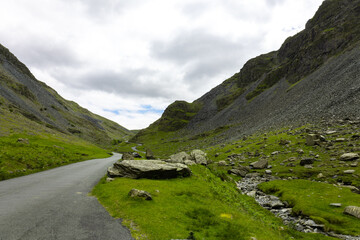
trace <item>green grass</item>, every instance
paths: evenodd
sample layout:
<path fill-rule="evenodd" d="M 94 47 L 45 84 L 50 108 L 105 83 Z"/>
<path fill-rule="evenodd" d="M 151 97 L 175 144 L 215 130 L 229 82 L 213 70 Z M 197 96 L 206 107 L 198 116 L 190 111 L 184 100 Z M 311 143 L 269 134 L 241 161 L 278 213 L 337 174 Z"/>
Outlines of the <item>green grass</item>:
<path fill-rule="evenodd" d="M 360 220 L 351 216 L 343 214 L 344 208 L 347 206 L 359 206 L 360 200 L 360 195 L 351 192 L 349 188 L 342 188 L 325 183 L 316 182 L 305 180 L 294 180 L 288 181 L 278 180 L 260 184 L 259 188 L 266 193 L 273 194 L 280 196 L 281 200 L 289 202 L 293 207 L 293 212 L 296 214 L 300 214 L 308 216 L 316 222 L 320 224 L 325 224 L 327 230 L 334 231 L 341 234 L 360 235 Z M 342 207 L 338 208 L 332 207 L 329 204 L 331 203 L 342 203 Z"/>
<path fill-rule="evenodd" d="M 234 239 L 239 240 L 254 237 L 258 239 L 332 239 L 318 234 L 308 234 L 300 233 L 283 226 L 280 220 L 274 217 L 271 213 L 257 205 L 252 198 L 240 194 L 233 183 L 222 181 L 203 166 L 192 166 L 193 175 L 188 178 L 165 180 L 156 180 L 119 178 L 108 184 L 103 178 L 92 192 L 110 213 L 114 217 L 124 219 L 123 224 L 130 228 L 133 236 L 137 239 L 186 239 L 192 231 L 196 239 L 224 239 L 229 240 Z M 133 188 L 144 190 L 151 193 L 153 197 L 152 201 L 130 198 L 127 193 Z"/>
<path fill-rule="evenodd" d="M 67 139 L 49 134 L 33 135 L 35 134 L 12 134 L 12 135 L 0 137 L 0 180 L 2 180 L 29 174 L 68 164 L 80 161 L 96 158 L 104 158 L 110 156 L 107 151 L 96 146 L 79 139 L 71 138 Z M 18 138 L 28 138 L 29 144 L 17 142 Z"/>

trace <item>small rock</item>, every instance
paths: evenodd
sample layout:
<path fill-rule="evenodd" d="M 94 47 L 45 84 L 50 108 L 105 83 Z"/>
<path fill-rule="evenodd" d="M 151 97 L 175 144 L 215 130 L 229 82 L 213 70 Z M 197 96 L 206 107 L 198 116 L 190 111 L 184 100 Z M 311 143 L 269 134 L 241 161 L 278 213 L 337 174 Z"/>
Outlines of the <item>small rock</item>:
<path fill-rule="evenodd" d="M 347 140 L 344 138 L 338 138 L 334 141 L 337 142 L 345 142 Z"/>
<path fill-rule="evenodd" d="M 345 214 L 351 215 L 357 218 L 360 218 L 360 207 L 356 206 L 347 206 L 346 208 L 345 206 L 344 213 Z"/>
<path fill-rule="evenodd" d="M 324 133 L 327 135 L 331 135 L 335 133 L 337 133 L 337 131 L 328 131 Z"/>
<path fill-rule="evenodd" d="M 343 205 L 340 203 L 330 203 L 329 205 L 333 207 L 340 207 Z"/>
<path fill-rule="evenodd" d="M 255 190 L 251 191 L 246 194 L 251 197 L 255 198 L 256 196 L 257 191 Z"/>
<path fill-rule="evenodd" d="M 152 200 L 152 198 L 151 194 L 145 191 L 136 189 L 132 189 L 129 193 L 128 195 L 133 198 L 137 198 L 135 197 L 141 198 L 147 200 Z"/>
<path fill-rule="evenodd" d="M 320 140 L 318 135 L 316 134 L 308 134 L 306 137 L 306 144 L 307 146 L 311 146 L 318 145 Z"/>
<path fill-rule="evenodd" d="M 250 164 L 254 169 L 263 169 L 267 167 L 268 165 L 268 160 L 263 159 L 258 161 L 257 161 Z"/>
<path fill-rule="evenodd" d="M 300 165 L 303 166 L 311 164 L 313 164 L 315 160 L 312 158 L 305 158 L 307 159 L 303 159 L 300 161 Z"/>
<path fill-rule="evenodd" d="M 219 161 L 218 164 L 218 166 L 227 166 L 227 165 L 226 161 Z"/>
<path fill-rule="evenodd" d="M 126 153 L 128 152 L 122 154 L 122 158 L 120 159 L 125 160 L 134 160 L 134 157 L 132 153 Z"/>
<path fill-rule="evenodd" d="M 106 182 L 111 182 L 115 180 L 114 178 L 108 177 L 106 178 Z"/>
<path fill-rule="evenodd" d="M 304 150 L 300 149 L 298 149 L 295 151 L 299 154 L 304 154 Z"/>
<path fill-rule="evenodd" d="M 317 176 L 317 178 L 323 178 L 325 176 L 321 173 L 320 172 Z"/>
<path fill-rule="evenodd" d="M 29 144 L 29 140 L 26 138 L 18 138 L 17 141 L 19 143 L 25 144 Z"/>
<path fill-rule="evenodd" d="M 359 154 L 355 153 L 344 153 L 346 154 L 342 154 L 340 157 L 340 160 L 343 161 L 351 161 L 356 160 L 360 158 Z"/>
<path fill-rule="evenodd" d="M 358 162 L 354 162 L 356 163 L 351 163 L 350 166 L 353 167 L 357 167 L 358 166 Z"/>
<path fill-rule="evenodd" d="M 344 170 L 343 172 L 346 174 L 351 174 L 355 173 L 355 170 Z"/>
<path fill-rule="evenodd" d="M 149 149 L 146 149 L 146 159 L 155 159 L 153 152 Z"/>
<path fill-rule="evenodd" d="M 272 171 L 270 170 L 265 170 L 265 173 L 268 174 L 272 174 Z"/>
<path fill-rule="evenodd" d="M 311 165 L 305 165 L 304 168 L 309 169 L 313 169 L 313 166 Z"/>
<path fill-rule="evenodd" d="M 141 158 L 141 155 L 137 152 L 133 152 L 132 154 L 134 158 Z"/>
<path fill-rule="evenodd" d="M 279 142 L 279 145 L 286 145 L 291 143 L 291 141 L 283 139 L 282 138 Z"/>

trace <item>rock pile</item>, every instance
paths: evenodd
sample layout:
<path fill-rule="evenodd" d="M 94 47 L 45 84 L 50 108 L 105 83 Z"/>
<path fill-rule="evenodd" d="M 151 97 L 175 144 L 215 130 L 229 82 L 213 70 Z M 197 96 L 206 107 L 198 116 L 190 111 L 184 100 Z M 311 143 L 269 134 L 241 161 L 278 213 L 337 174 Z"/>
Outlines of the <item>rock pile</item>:
<path fill-rule="evenodd" d="M 207 158 L 206 153 L 200 150 L 196 149 L 190 153 L 190 155 L 185 152 L 180 152 L 176 154 L 170 156 L 170 159 L 164 161 L 166 161 L 172 163 L 180 163 L 188 165 L 192 165 L 196 164 L 207 165 Z"/>
<path fill-rule="evenodd" d="M 360 240 L 359 236 L 356 237 L 347 235 L 336 234 L 332 232 L 324 232 L 324 225 L 318 224 L 311 219 L 307 217 L 303 216 L 292 216 L 292 209 L 287 202 L 282 202 L 278 197 L 266 194 L 258 189 L 257 185 L 263 182 L 274 180 L 279 178 L 270 175 L 260 176 L 260 173 L 248 173 L 241 181 L 237 182 L 237 186 L 240 191 L 244 194 L 253 197 L 258 204 L 268 210 L 275 214 L 275 216 L 280 217 L 283 221 L 285 225 L 292 225 L 297 230 L 302 232 L 311 233 L 319 233 L 341 239 L 348 240 Z M 360 217 L 360 208 L 352 206 L 345 208 L 346 213 L 355 216 Z"/>

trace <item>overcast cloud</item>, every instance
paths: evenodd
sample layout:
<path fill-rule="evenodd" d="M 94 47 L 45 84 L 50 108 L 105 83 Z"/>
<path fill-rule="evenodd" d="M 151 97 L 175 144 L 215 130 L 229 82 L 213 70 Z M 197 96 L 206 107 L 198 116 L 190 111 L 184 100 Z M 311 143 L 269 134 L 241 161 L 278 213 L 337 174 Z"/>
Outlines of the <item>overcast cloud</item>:
<path fill-rule="evenodd" d="M 251 1 L 243 0 L 101 0 L 2 0 L 0 11 L 0 43 L 10 49 L 19 59 L 25 63 L 39 80 L 45 82 L 66 98 L 74 101 L 96 113 L 113 120 L 130 129 L 144 128 L 160 117 L 166 106 L 176 100 L 193 101 L 238 71 L 248 59 L 264 53 L 278 49 L 285 39 L 303 29 L 307 20 L 314 15 L 323 0 L 255 0 Z"/>

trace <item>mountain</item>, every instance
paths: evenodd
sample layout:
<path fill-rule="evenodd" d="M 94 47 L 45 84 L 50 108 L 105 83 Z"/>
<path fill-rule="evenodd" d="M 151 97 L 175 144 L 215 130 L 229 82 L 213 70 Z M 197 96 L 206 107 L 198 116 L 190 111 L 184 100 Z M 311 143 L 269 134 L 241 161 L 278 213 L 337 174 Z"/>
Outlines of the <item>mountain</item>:
<path fill-rule="evenodd" d="M 288 38 L 282 45 L 279 50 L 264 54 L 249 60 L 240 71 L 192 103 L 177 101 L 172 104 L 166 109 L 161 118 L 147 128 L 139 132 L 132 140 L 136 142 L 147 143 L 156 139 L 160 143 L 192 140 L 207 137 L 207 144 L 214 144 L 232 139 L 238 139 L 245 135 L 261 130 L 318 122 L 332 118 L 359 118 L 360 87 L 360 1 L 342 0 L 325 0 L 319 8 L 314 17 L 307 22 L 305 29 L 294 36 Z"/>
<path fill-rule="evenodd" d="M 1 126 L 0 131 L 0 135 L 7 135 L 11 133 L 36 132 L 40 130 L 54 134 L 58 133 L 75 136 L 100 146 L 106 146 L 110 144 L 113 139 L 120 139 L 127 138 L 133 134 L 130 131 L 114 122 L 97 115 L 81 107 L 74 102 L 65 100 L 53 89 L 42 82 L 38 81 L 25 65 L 18 60 L 9 50 L 0 44 L 0 120 Z"/>

